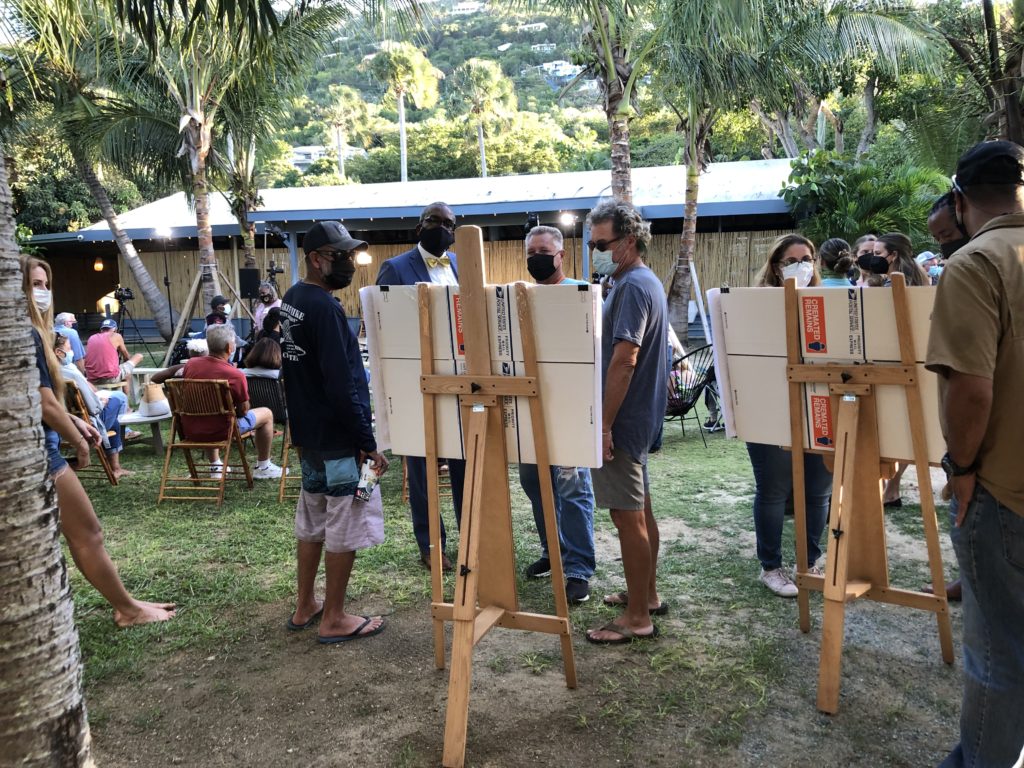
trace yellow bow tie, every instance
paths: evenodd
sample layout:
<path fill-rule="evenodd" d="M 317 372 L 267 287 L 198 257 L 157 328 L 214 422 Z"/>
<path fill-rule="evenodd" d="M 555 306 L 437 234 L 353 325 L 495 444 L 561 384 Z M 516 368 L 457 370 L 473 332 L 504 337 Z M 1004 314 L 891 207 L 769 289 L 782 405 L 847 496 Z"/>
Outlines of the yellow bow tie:
<path fill-rule="evenodd" d="M 437 267 L 450 267 L 450 257 L 446 254 L 439 257 L 429 256 L 425 256 L 424 259 L 427 266 L 432 268 Z"/>

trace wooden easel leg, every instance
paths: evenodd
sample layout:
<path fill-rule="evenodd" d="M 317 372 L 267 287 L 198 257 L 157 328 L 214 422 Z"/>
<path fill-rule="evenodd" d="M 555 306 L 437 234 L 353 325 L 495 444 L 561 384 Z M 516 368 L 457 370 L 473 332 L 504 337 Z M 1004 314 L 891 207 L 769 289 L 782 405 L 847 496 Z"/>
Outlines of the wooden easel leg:
<path fill-rule="evenodd" d="M 162 367 L 167 367 L 170 363 L 174 348 L 177 342 L 182 336 L 185 330 L 190 323 L 195 304 L 199 296 L 202 271 L 202 267 L 200 267 L 190 289 L 173 334 L 163 360 Z"/>
<path fill-rule="evenodd" d="M 464 761 L 468 723 L 473 651 L 475 643 L 475 632 L 479 571 L 480 518 L 484 496 L 484 477 L 489 411 L 483 406 L 472 406 L 470 414 L 468 433 L 465 441 L 467 456 L 467 485 L 469 508 L 463 510 L 453 611 L 454 628 L 443 756 L 443 765 L 447 768 L 462 768 Z"/>
<path fill-rule="evenodd" d="M 845 614 L 845 602 L 825 598 L 824 605 L 823 627 L 818 682 L 817 707 L 820 711 L 834 715 L 838 710 Z"/>

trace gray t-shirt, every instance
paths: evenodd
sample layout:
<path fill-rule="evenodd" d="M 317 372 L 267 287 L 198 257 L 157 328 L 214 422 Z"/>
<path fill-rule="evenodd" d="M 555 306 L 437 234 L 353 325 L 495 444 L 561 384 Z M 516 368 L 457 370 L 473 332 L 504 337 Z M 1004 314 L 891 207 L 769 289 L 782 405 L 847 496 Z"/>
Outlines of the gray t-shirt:
<path fill-rule="evenodd" d="M 666 353 L 667 337 L 667 303 L 662 283 L 648 267 L 636 267 L 619 278 L 604 304 L 602 350 L 603 387 L 616 341 L 627 341 L 640 346 L 636 367 L 628 390 L 612 427 L 614 448 L 625 450 L 637 461 L 646 462 L 648 450 L 655 440 L 663 422 L 667 401 L 668 362 Z"/>

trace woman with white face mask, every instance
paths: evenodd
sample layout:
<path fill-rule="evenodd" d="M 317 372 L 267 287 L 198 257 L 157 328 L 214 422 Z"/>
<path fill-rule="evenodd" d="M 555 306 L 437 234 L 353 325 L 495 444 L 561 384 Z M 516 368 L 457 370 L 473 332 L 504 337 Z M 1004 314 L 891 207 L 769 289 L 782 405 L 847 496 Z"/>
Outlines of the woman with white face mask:
<path fill-rule="evenodd" d="M 786 503 L 792 492 L 792 473 L 790 452 L 776 445 L 746 443 L 755 479 L 755 493 L 753 511 L 756 539 L 756 553 L 761 566 L 760 580 L 770 591 L 781 597 L 797 597 L 798 591 L 789 570 L 782 564 L 782 537 Z M 822 282 L 816 268 L 814 244 L 802 235 L 790 234 L 776 239 L 766 263 L 758 275 L 756 285 L 760 287 L 779 288 L 789 276 L 796 277 L 798 287 L 817 286 Z M 833 475 L 826 469 L 821 455 L 804 453 L 808 567 L 812 573 L 820 573 L 816 562 L 822 553 L 821 538 L 827 519 Z"/>

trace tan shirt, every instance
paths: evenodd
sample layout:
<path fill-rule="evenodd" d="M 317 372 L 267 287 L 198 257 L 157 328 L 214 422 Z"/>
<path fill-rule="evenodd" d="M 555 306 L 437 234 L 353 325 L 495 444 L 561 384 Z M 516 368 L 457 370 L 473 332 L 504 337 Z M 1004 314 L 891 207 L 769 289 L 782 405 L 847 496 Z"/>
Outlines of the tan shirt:
<path fill-rule="evenodd" d="M 980 482 L 999 502 L 1024 516 L 1024 214 L 1009 214 L 992 219 L 948 261 L 939 282 L 933 311 L 926 366 L 940 375 L 940 416 L 945 435 L 946 425 L 942 415 L 949 370 L 993 380 L 993 397 L 990 419 L 978 454 Z"/>

